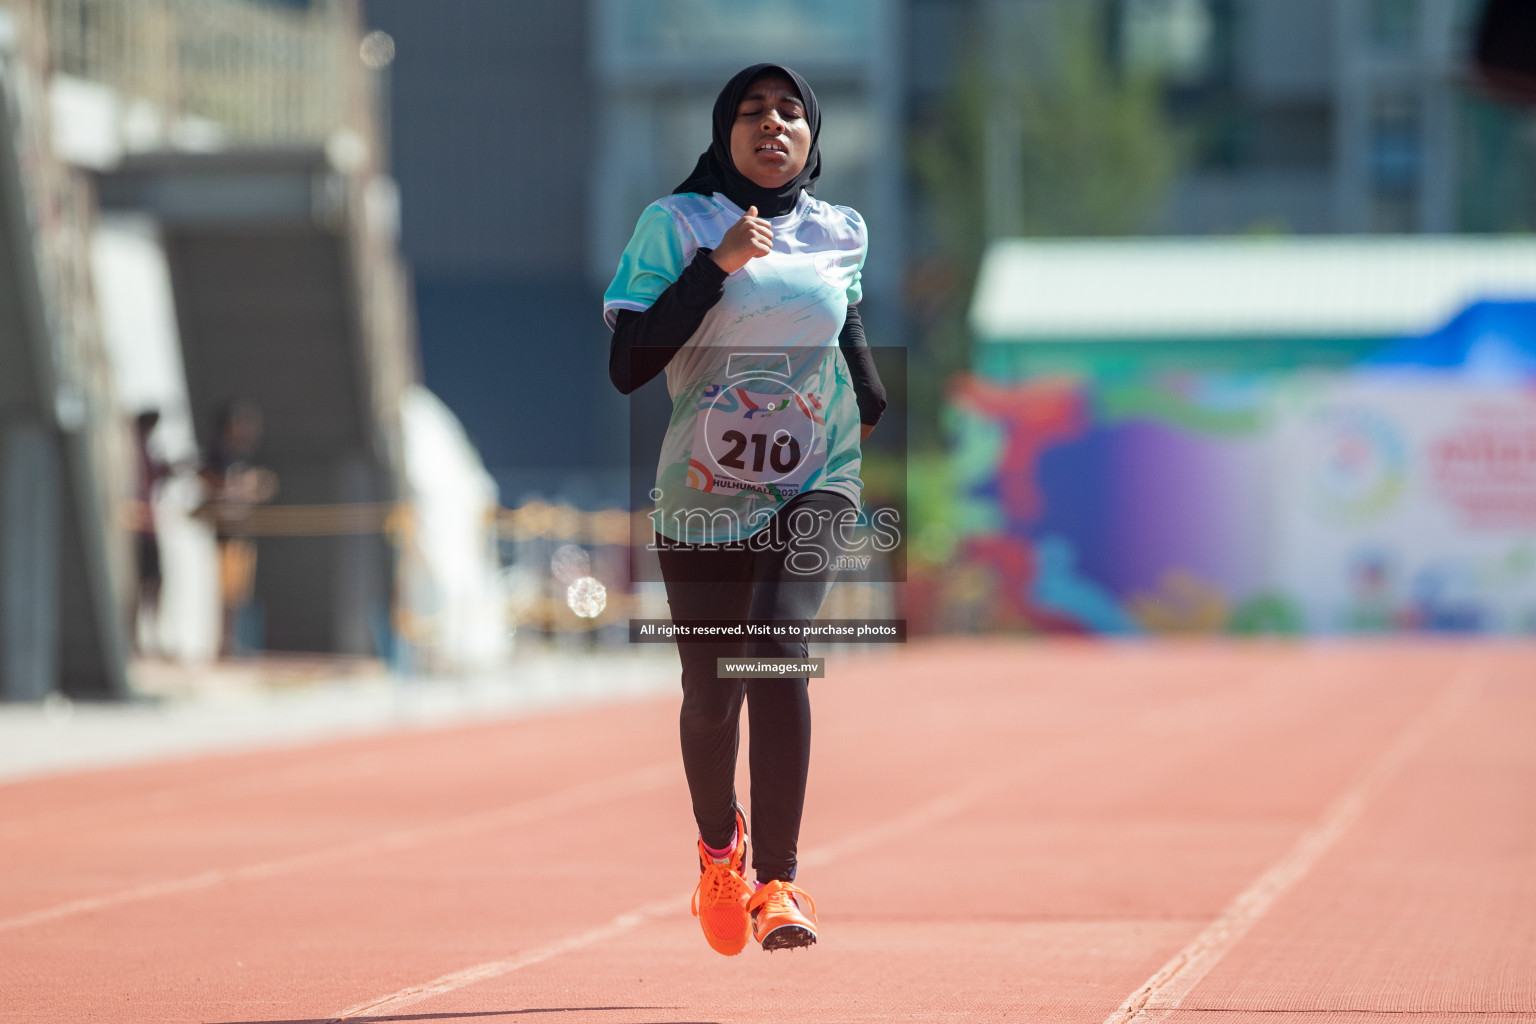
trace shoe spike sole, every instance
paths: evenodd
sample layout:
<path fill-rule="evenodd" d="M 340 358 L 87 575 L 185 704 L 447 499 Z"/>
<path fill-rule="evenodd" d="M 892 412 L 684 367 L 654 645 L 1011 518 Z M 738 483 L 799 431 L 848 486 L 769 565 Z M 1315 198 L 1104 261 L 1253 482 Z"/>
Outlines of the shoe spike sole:
<path fill-rule="evenodd" d="M 807 947 L 815 944 L 817 940 L 816 934 L 808 929 L 798 925 L 783 925 L 768 933 L 761 941 L 762 948 L 767 951 Z"/>

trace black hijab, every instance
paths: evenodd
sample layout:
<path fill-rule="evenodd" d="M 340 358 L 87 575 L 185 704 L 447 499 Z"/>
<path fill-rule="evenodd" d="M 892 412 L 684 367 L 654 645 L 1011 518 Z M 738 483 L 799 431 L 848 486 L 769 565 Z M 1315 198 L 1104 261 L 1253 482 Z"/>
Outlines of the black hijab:
<path fill-rule="evenodd" d="M 699 158 L 689 177 L 674 189 L 674 193 L 723 194 L 743 210 L 756 205 L 760 217 L 771 218 L 790 212 L 797 203 L 801 191 L 812 192 L 821 170 L 818 144 L 821 121 L 817 100 L 808 83 L 796 72 L 782 65 L 763 63 L 745 68 L 730 79 L 718 96 L 712 110 L 712 144 Z M 797 176 L 779 189 L 764 189 L 739 172 L 735 166 L 730 153 L 731 133 L 742 98 L 753 81 L 769 73 L 780 73 L 793 83 L 803 104 L 811 135 L 805 166 Z"/>

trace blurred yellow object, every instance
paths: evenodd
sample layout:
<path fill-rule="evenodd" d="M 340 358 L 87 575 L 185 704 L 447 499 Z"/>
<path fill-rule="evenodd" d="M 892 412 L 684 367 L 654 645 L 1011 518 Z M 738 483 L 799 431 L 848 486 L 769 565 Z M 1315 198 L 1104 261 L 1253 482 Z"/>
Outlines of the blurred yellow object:
<path fill-rule="evenodd" d="M 1160 578 L 1158 592 L 1133 596 L 1128 603 L 1136 621 L 1151 633 L 1164 635 L 1173 634 L 1206 635 L 1226 632 L 1231 613 L 1229 603 L 1219 588 L 1182 569 L 1172 569 Z"/>
<path fill-rule="evenodd" d="M 220 502 L 209 502 L 197 511 L 196 516 L 244 536 L 319 536 L 390 532 L 387 528 L 392 522 L 402 522 L 395 513 L 407 510 L 409 506 L 388 502 L 311 505 L 239 505 L 227 509 Z"/>
<path fill-rule="evenodd" d="M 217 502 L 206 503 L 193 514 L 228 536 L 220 545 L 220 589 L 227 607 L 241 607 L 252 596 L 258 537 L 330 536 L 382 533 L 397 547 L 409 546 L 417 522 L 410 502 L 377 502 L 295 505 L 243 505 L 225 515 Z M 526 625 L 545 632 L 591 631 L 635 613 L 634 595 L 613 591 L 589 575 L 590 563 L 574 559 L 580 570 L 559 581 L 559 597 L 537 593 L 507 606 L 510 627 Z M 572 546 L 628 545 L 632 514 L 619 508 L 586 512 L 574 507 L 535 501 L 519 507 L 488 510 L 500 539 L 511 541 L 544 541 Z M 393 619 L 396 630 L 413 644 L 429 644 L 438 626 L 433 616 L 422 616 L 397 605 Z M 121 505 L 122 521 L 132 530 L 147 522 L 144 509 L 134 501 Z M 647 532 L 650 524 L 637 512 Z"/>
<path fill-rule="evenodd" d="M 503 537 L 512 540 L 547 538 L 576 541 L 594 544 L 627 544 L 629 539 L 629 513 L 621 509 L 609 509 L 587 513 L 569 506 L 553 505 L 540 501 L 533 501 L 515 509 L 502 509 L 498 514 L 498 527 Z"/>
<path fill-rule="evenodd" d="M 247 539 L 231 538 L 221 542 L 219 546 L 219 575 L 221 598 L 225 608 L 240 608 L 248 602 L 253 594 L 256 562 L 256 545 Z"/>

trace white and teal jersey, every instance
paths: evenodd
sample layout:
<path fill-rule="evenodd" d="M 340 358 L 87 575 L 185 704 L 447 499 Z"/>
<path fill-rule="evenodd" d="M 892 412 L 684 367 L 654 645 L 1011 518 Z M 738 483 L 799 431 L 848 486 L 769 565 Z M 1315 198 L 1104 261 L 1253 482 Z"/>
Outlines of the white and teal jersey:
<path fill-rule="evenodd" d="M 760 530 L 777 507 L 804 490 L 834 490 L 860 506 L 860 419 L 849 373 L 837 344 L 849 307 L 861 299 L 861 270 L 868 245 L 863 220 L 853 209 L 829 205 L 803 192 L 793 211 L 768 221 L 774 234 L 773 250 L 726 277 L 723 296 L 665 368 L 673 410 L 657 466 L 656 529 L 671 539 L 691 543 L 729 543 Z M 700 248 L 714 248 L 745 212 L 721 195 L 678 194 L 651 204 L 642 214 L 604 298 L 604 316 L 612 329 L 617 310 L 645 311 L 680 275 Z"/>

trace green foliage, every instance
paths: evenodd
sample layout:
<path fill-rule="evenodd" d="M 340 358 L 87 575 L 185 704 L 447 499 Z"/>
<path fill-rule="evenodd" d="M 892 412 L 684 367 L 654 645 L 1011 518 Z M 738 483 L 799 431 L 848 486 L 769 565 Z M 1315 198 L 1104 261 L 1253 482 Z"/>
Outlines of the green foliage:
<path fill-rule="evenodd" d="M 1277 594 L 1262 594 L 1249 599 L 1234 610 L 1229 626 L 1231 633 L 1246 636 L 1270 635 L 1279 636 L 1296 636 L 1302 634 L 1305 628 L 1301 613 L 1285 596 Z"/>
<path fill-rule="evenodd" d="M 1040 235 L 1112 235 L 1141 232 L 1172 178 L 1176 156 L 1174 138 L 1163 117 L 1161 88 L 1150 77 L 1117 75 L 1105 59 L 1091 6 L 1075 3 L 1063 7 L 1056 74 L 1027 76 L 1017 98 L 1023 117 L 1023 179 L 1025 232 Z"/>
<path fill-rule="evenodd" d="M 1462 231 L 1484 233 L 1529 233 L 1536 225 L 1536 135 L 1536 115 L 1472 95 L 1462 97 L 1459 124 L 1461 138 L 1457 156 L 1462 169 L 1459 178 L 1459 226 Z"/>
<path fill-rule="evenodd" d="M 965 315 L 988 236 L 985 174 L 989 120 L 998 112 L 1021 133 L 1017 186 L 1026 236 L 1114 235 L 1142 231 L 1164 194 L 1176 168 L 1180 146 L 1163 113 L 1161 87 L 1155 79 L 1118 73 L 1105 53 L 1102 0 L 1055 0 L 1052 38 L 1040 61 L 1021 55 L 1005 81 L 994 81 L 978 40 L 969 45 L 941 120 L 916 133 L 910 152 L 911 167 L 931 217 L 930 228 L 938 250 L 916 270 L 927 286 L 918 290 L 913 308 L 923 340 L 923 372 L 912 375 L 917 445 L 936 442 L 937 409 L 943 403 L 943 381 L 969 367 L 969 339 Z"/>

